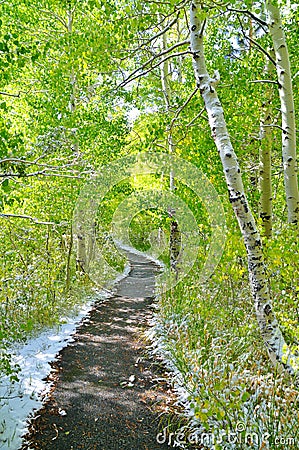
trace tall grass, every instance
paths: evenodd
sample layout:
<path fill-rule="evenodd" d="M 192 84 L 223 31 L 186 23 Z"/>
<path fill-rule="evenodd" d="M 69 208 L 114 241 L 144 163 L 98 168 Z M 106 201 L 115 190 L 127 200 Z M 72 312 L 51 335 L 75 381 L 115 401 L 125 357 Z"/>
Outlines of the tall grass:
<path fill-rule="evenodd" d="M 275 373 L 270 363 L 258 329 L 247 278 L 246 256 L 237 232 L 232 232 L 229 237 L 222 260 L 212 277 L 203 285 L 199 285 L 197 281 L 201 265 L 196 265 L 186 278 L 171 290 L 160 295 L 159 312 L 155 319 L 155 348 L 170 364 L 174 370 L 176 383 L 185 415 L 188 419 L 189 432 L 198 437 L 203 433 L 209 433 L 215 437 L 215 442 L 205 442 L 204 448 L 223 449 L 266 449 L 299 448 L 299 430 L 298 425 L 299 411 L 298 392 L 290 378 Z M 296 344 L 298 331 L 295 327 L 294 318 L 298 310 L 296 301 L 284 299 L 281 302 L 282 291 L 288 292 L 290 297 L 296 290 L 296 283 L 298 260 L 287 268 L 283 263 L 283 271 L 277 269 L 278 262 L 273 256 L 278 247 L 282 251 L 285 246 L 293 242 L 294 236 L 288 231 L 277 235 L 277 239 L 267 244 L 266 248 L 274 305 L 290 343 Z M 221 445 L 216 442 L 222 436 Z"/>

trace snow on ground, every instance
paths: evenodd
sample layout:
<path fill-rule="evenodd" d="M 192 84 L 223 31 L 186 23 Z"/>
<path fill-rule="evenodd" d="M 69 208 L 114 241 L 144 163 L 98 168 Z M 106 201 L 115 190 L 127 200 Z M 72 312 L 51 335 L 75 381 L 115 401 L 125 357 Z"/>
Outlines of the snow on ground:
<path fill-rule="evenodd" d="M 72 335 L 81 319 L 91 310 L 93 303 L 96 299 L 90 299 L 81 308 L 76 316 L 64 320 L 66 323 L 44 331 L 36 337 L 31 338 L 25 343 L 15 343 L 11 351 L 14 356 L 13 360 L 22 368 L 18 375 L 19 381 L 11 383 L 8 376 L 0 379 L 0 449 L 9 449 L 16 450 L 21 447 L 22 441 L 21 436 L 26 433 L 27 428 L 26 423 L 27 419 L 37 410 L 41 408 L 42 404 L 42 399 L 47 393 L 50 387 L 44 380 L 49 374 L 51 369 L 49 363 L 54 360 L 58 352 L 70 342 L 73 340 Z M 104 298 L 104 294 L 99 296 Z M 95 296 L 98 300 L 99 295 Z"/>
<path fill-rule="evenodd" d="M 9 377 L 4 377 L 0 378 L 0 449 L 11 450 L 18 450 L 22 443 L 22 435 L 26 434 L 27 428 L 27 420 L 34 415 L 34 412 L 41 408 L 45 397 L 51 386 L 45 380 L 51 370 L 49 363 L 53 361 L 60 350 L 73 340 L 72 336 L 78 324 L 88 313 L 91 309 L 95 299 L 90 299 L 81 308 L 77 315 L 73 317 L 65 319 L 63 324 L 42 332 L 37 336 L 29 339 L 24 343 L 15 343 L 11 349 L 13 360 L 22 368 L 18 374 L 19 382 L 10 383 Z M 125 250 L 138 255 L 142 255 L 162 266 L 161 262 L 150 256 L 136 250 L 117 241 L 118 246 Z M 130 270 L 129 263 L 122 274 L 114 280 L 114 284 L 123 278 L 127 276 Z M 109 291 L 104 291 L 94 297 L 99 298 L 99 297 L 106 298 L 110 295 Z"/>

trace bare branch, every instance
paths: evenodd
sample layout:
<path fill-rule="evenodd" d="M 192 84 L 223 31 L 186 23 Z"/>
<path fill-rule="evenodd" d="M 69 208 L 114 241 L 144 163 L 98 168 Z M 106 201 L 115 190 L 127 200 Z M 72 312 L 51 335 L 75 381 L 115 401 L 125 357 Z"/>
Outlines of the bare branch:
<path fill-rule="evenodd" d="M 52 173 L 46 172 L 46 169 L 43 170 L 30 173 L 25 174 L 27 173 L 21 174 L 23 173 L 12 173 L 14 172 L 6 173 L 0 173 L 0 178 L 26 178 L 38 176 L 52 177 L 71 178 L 81 179 L 83 177 L 80 175 L 70 175 L 62 173 Z"/>
<path fill-rule="evenodd" d="M 167 54 L 172 51 L 176 48 L 180 46 L 189 44 L 191 42 L 188 40 L 180 42 L 179 42 L 157 54 L 148 60 L 143 64 L 131 73 L 123 82 L 124 83 L 128 83 L 132 77 L 141 70 L 145 69 L 146 67 L 147 66 L 152 63 L 158 58 Z"/>
<path fill-rule="evenodd" d="M 26 215 L 12 214 L 8 214 L 0 213 L 0 217 L 5 218 L 19 218 L 29 220 L 33 222 L 34 224 L 49 225 L 54 225 L 52 226 L 59 225 L 53 222 L 47 222 L 41 221 L 36 218 Z"/>
<path fill-rule="evenodd" d="M 180 13 L 179 11 L 176 16 L 166 27 L 150 38 L 145 42 L 138 47 L 138 50 L 144 46 L 148 45 L 148 44 L 162 35 L 168 31 L 178 20 Z"/>
<path fill-rule="evenodd" d="M 227 8 L 227 11 L 230 12 L 234 12 L 244 14 L 249 16 L 261 25 L 266 27 L 267 29 L 268 27 L 268 26 L 267 22 L 264 21 L 251 12 L 252 11 L 246 10 L 242 10 L 231 8 Z"/>
<path fill-rule="evenodd" d="M 263 127 L 277 128 L 283 131 L 283 127 L 281 127 L 281 126 L 274 123 L 272 124 L 263 124 Z"/>
<path fill-rule="evenodd" d="M 267 83 L 274 84 L 278 85 L 278 82 L 273 80 L 249 80 L 249 83 Z"/>
<path fill-rule="evenodd" d="M 201 117 L 204 112 L 205 112 L 205 108 L 203 108 L 199 113 L 199 114 L 194 117 L 186 126 L 186 128 L 187 128 L 193 125 L 196 120 Z"/>
<path fill-rule="evenodd" d="M 13 94 L 4 92 L 0 92 L 0 95 L 8 96 L 18 98 L 20 97 L 20 92 L 17 94 Z"/>
<path fill-rule="evenodd" d="M 60 165 L 62 166 L 54 166 L 56 165 L 38 163 L 37 161 L 47 155 L 42 155 L 34 160 L 34 161 L 23 160 L 18 158 L 7 158 L 0 160 L 0 164 L 11 163 L 21 164 L 29 166 L 30 165 L 34 165 L 38 167 L 42 167 L 53 170 L 59 170 L 73 167 L 79 162 L 76 160 L 71 162 L 71 163 Z"/>
<path fill-rule="evenodd" d="M 188 54 L 191 54 L 191 51 L 189 50 L 184 52 L 174 53 L 169 55 L 165 58 L 161 60 L 156 64 L 151 66 L 150 68 L 145 71 L 138 74 L 131 78 L 130 77 L 132 76 L 130 76 L 116 87 L 119 88 L 120 88 L 125 86 L 134 80 L 145 75 L 151 71 L 152 70 L 158 67 L 164 62 L 173 57 L 176 57 Z"/>
<path fill-rule="evenodd" d="M 68 27 L 66 21 L 61 17 L 52 11 L 48 10 L 41 10 L 42 13 L 45 13 L 50 15 L 56 19 L 68 30 Z"/>
<path fill-rule="evenodd" d="M 79 175 L 70 175 L 66 174 L 52 173 L 48 173 L 41 171 L 41 173 L 38 172 L 27 175 L 30 176 L 42 175 L 48 177 L 58 177 L 63 178 L 78 179 L 82 179 L 83 177 Z"/>
<path fill-rule="evenodd" d="M 188 98 L 180 108 L 178 108 L 171 122 L 170 126 L 169 131 L 171 131 L 173 127 L 175 122 L 177 119 L 179 115 L 188 104 L 197 92 L 198 91 L 198 87 L 197 86 L 193 92 L 192 92 Z"/>
<path fill-rule="evenodd" d="M 243 25 L 238 15 L 238 20 L 240 24 L 242 33 L 244 37 L 252 43 L 258 48 L 260 49 L 262 53 L 264 53 L 267 57 L 273 64 L 276 68 L 276 62 L 268 52 L 256 41 L 250 37 L 246 35 Z"/>

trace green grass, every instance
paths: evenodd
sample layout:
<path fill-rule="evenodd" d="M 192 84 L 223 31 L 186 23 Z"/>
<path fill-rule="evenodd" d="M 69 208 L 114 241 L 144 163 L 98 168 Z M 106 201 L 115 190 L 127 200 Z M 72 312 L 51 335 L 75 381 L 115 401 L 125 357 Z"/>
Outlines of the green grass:
<path fill-rule="evenodd" d="M 246 259 L 241 240 L 238 240 L 238 233 L 229 236 L 223 257 L 213 276 L 203 285 L 199 285 L 197 281 L 201 265 L 196 265 L 186 278 L 171 290 L 161 295 L 160 299 L 158 320 L 160 325 L 156 327 L 156 338 L 159 342 L 160 350 L 175 366 L 180 376 L 181 383 L 188 394 L 188 406 L 185 413 L 189 418 L 190 430 L 198 429 L 219 436 L 220 431 L 226 434 L 235 432 L 240 423 L 244 429 L 238 435 L 241 442 L 228 448 L 287 448 L 285 442 L 291 443 L 293 438 L 298 444 L 299 432 L 297 423 L 299 414 L 298 392 L 292 384 L 292 379 L 275 373 L 270 363 L 257 326 L 245 263 Z M 280 295 L 282 286 L 289 286 L 289 291 L 294 289 L 297 260 L 295 264 L 291 264 L 282 272 L 272 279 L 272 292 L 276 311 L 286 335 L 291 343 L 296 342 L 298 331 L 295 327 L 294 319 L 297 309 L 297 302 L 284 300 L 279 304 Z M 279 245 L 281 252 L 286 244 L 295 238 L 288 233 L 288 241 L 285 234 L 267 245 L 268 271 L 275 274 L 277 262 L 271 255 Z M 244 443 L 246 433 L 252 433 L 259 438 L 259 445 Z"/>

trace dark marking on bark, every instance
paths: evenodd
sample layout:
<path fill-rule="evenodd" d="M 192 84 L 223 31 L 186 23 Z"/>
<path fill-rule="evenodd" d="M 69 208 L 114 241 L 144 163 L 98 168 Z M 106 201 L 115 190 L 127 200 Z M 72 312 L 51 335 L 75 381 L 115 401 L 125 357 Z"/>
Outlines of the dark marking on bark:
<path fill-rule="evenodd" d="M 247 212 L 248 214 L 249 210 L 247 203 L 244 203 L 244 210 L 246 214 Z"/>
<path fill-rule="evenodd" d="M 262 221 L 266 222 L 264 221 L 269 221 L 271 218 L 271 216 L 266 213 L 261 213 L 260 216 L 262 220 Z"/>
<path fill-rule="evenodd" d="M 271 314 L 272 310 L 271 306 L 268 304 L 266 306 L 265 304 L 264 310 L 265 313 L 267 317 L 268 316 Z"/>
<path fill-rule="evenodd" d="M 192 33 L 193 32 L 197 29 L 196 25 L 193 25 L 191 28 Z"/>

